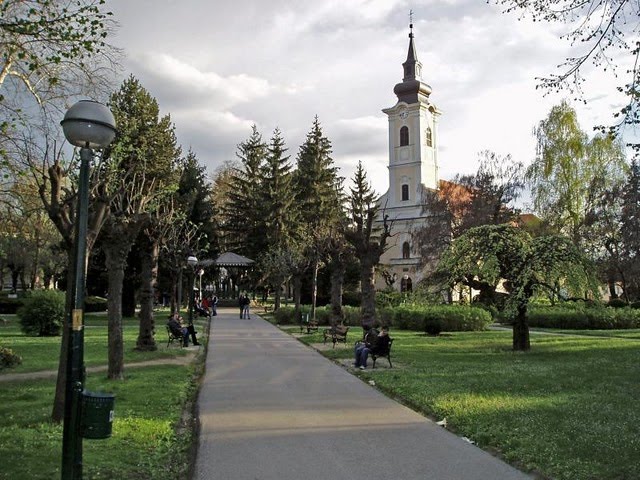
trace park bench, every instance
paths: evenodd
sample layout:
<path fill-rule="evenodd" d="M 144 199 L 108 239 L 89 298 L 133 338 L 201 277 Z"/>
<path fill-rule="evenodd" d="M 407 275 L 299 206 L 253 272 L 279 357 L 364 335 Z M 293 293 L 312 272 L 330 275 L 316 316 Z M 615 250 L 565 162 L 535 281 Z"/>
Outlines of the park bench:
<path fill-rule="evenodd" d="M 303 333 L 306 328 L 306 333 L 310 334 L 310 333 L 318 331 L 318 321 L 309 321 L 309 313 L 301 315 L 300 320 L 300 333 Z"/>
<path fill-rule="evenodd" d="M 392 368 L 391 356 L 391 352 L 393 341 L 392 337 L 391 339 L 390 337 L 388 347 L 386 351 L 375 354 L 372 351 L 370 354 L 372 361 L 372 369 L 375 369 L 376 362 L 377 358 L 387 358 L 390 368 Z"/>
<path fill-rule="evenodd" d="M 270 313 L 274 311 L 274 306 L 272 305 L 264 305 L 264 313 L 266 314 Z"/>
<path fill-rule="evenodd" d="M 331 339 L 334 349 L 337 342 L 342 342 L 346 345 L 348 330 L 349 332 L 349 326 L 340 325 L 336 325 L 326 329 L 323 332 L 323 336 L 324 338 L 323 343 L 327 344 L 326 343 L 328 339 Z"/>
<path fill-rule="evenodd" d="M 168 325 L 166 325 L 166 327 L 168 338 L 167 348 L 176 341 L 177 341 L 178 346 L 182 346 L 183 344 L 183 339 L 182 334 L 175 334 L 173 333 Z"/>

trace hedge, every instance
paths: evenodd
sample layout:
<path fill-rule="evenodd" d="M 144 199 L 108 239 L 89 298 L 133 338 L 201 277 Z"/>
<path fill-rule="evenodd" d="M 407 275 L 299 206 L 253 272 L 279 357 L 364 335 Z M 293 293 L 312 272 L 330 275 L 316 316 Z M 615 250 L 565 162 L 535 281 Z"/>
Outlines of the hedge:
<path fill-rule="evenodd" d="M 596 307 L 589 307 L 577 308 L 573 306 L 556 306 L 552 307 L 540 306 L 531 306 L 528 310 L 528 321 L 530 327 L 569 329 L 623 329 L 640 328 L 640 310 L 628 307 L 618 308 Z"/>
<path fill-rule="evenodd" d="M 486 329 L 493 321 L 490 313 L 484 309 L 472 306 L 450 305 L 434 305 L 430 306 L 399 306 L 380 310 L 380 322 L 399 329 L 422 331 L 436 334 L 442 331 L 476 331 Z"/>

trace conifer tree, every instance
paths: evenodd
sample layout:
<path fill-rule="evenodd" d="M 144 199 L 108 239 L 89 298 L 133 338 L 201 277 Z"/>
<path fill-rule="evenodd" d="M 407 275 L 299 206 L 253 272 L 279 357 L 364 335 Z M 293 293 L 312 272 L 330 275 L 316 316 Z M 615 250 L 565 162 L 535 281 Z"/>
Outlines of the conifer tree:
<path fill-rule="evenodd" d="M 385 251 L 387 239 L 390 235 L 390 227 L 385 216 L 381 225 L 375 223 L 379 215 L 379 206 L 377 202 L 377 196 L 369 184 L 366 173 L 360 161 L 353 178 L 353 186 L 350 190 L 349 203 L 349 223 L 344 226 L 344 234 L 346 239 L 352 246 L 360 264 L 362 323 L 363 328 L 367 329 L 373 326 L 375 319 L 375 268 L 378 264 L 381 256 Z"/>
<path fill-rule="evenodd" d="M 286 248 L 293 240 L 297 214 L 294 201 L 291 166 L 289 162 L 289 156 L 284 156 L 287 150 L 279 129 L 276 129 L 267 148 L 266 162 L 261 170 L 260 181 L 262 186 L 261 195 L 261 203 L 264 208 L 264 235 L 266 239 L 268 249 Z"/>
<path fill-rule="evenodd" d="M 262 186 L 261 181 L 261 171 L 264 166 L 268 148 L 254 124 L 250 137 L 238 145 L 236 154 L 241 163 L 238 167 L 233 169 L 230 184 L 229 198 L 222 212 L 225 224 L 225 243 L 228 248 L 255 260 L 264 250 L 264 235 L 262 230 L 264 223 L 264 212 L 261 197 Z"/>
<path fill-rule="evenodd" d="M 307 250 L 311 266 L 312 280 L 312 319 L 315 314 L 315 303 L 317 292 L 317 276 L 322 254 L 320 249 L 328 230 L 339 222 L 341 215 L 341 194 L 342 178 L 338 176 L 338 169 L 334 164 L 331 154 L 331 142 L 323 133 L 317 115 L 304 143 L 300 148 L 297 158 L 297 169 L 295 173 L 295 197 L 300 213 L 300 225 L 303 230 L 302 238 L 307 239 Z"/>

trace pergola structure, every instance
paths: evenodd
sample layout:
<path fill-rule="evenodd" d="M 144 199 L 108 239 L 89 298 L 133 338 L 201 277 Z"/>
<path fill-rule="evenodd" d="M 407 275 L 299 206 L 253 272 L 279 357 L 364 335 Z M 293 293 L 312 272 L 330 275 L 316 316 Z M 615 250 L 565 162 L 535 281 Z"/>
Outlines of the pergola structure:
<path fill-rule="evenodd" d="M 256 261 L 232 252 L 226 252 L 221 254 L 215 259 L 208 259 L 200 261 L 199 265 L 203 267 L 217 267 L 219 275 L 216 286 L 216 290 L 221 297 L 236 297 L 239 292 L 237 290 L 239 284 L 246 275 L 247 271 L 251 269 Z"/>

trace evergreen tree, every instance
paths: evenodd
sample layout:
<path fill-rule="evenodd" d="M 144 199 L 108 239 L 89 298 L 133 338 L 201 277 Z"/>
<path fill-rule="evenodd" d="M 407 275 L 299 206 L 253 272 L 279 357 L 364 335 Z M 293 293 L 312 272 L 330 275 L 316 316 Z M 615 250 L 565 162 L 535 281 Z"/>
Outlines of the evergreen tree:
<path fill-rule="evenodd" d="M 362 324 L 363 328 L 367 329 L 373 326 L 375 319 L 375 268 L 378 264 L 381 256 L 385 251 L 387 239 L 390 235 L 390 227 L 385 216 L 381 227 L 376 222 L 379 212 L 379 207 L 376 194 L 371 187 L 361 162 L 359 163 L 353 179 L 353 186 L 350 190 L 349 203 L 349 223 L 343 227 L 344 235 L 353 248 L 356 256 L 360 262 Z"/>
<path fill-rule="evenodd" d="M 301 219 L 300 225 L 303 231 L 301 237 L 305 243 L 310 262 L 312 278 L 311 296 L 312 300 L 312 318 L 315 318 L 315 307 L 317 292 L 317 275 L 323 253 L 321 249 L 324 239 L 331 229 L 337 225 L 341 218 L 341 196 L 342 178 L 338 176 L 338 169 L 334 164 L 331 154 L 331 142 L 323 133 L 317 115 L 304 143 L 300 147 L 297 158 L 297 169 L 295 173 L 295 196 Z"/>
<path fill-rule="evenodd" d="M 264 166 L 268 148 L 254 124 L 250 137 L 245 141 L 239 144 L 236 154 L 241 163 L 239 167 L 233 169 L 230 185 L 228 202 L 224 205 L 222 214 L 224 218 L 225 240 L 226 245 L 229 249 L 256 260 L 265 249 L 265 240 L 263 232 L 264 222 L 264 210 L 261 202 L 262 196 L 261 171 Z"/>
<path fill-rule="evenodd" d="M 286 148 L 279 129 L 275 129 L 267 150 L 266 161 L 261 171 L 260 182 L 262 186 L 261 197 L 261 204 L 264 208 L 264 234 L 268 249 L 275 249 L 286 248 L 293 240 L 296 225 L 297 213 L 294 201 L 291 166 L 289 162 L 289 156 L 285 156 Z"/>

